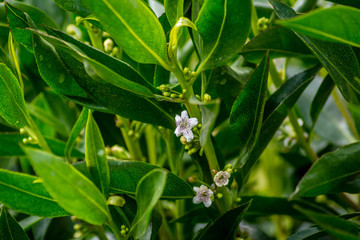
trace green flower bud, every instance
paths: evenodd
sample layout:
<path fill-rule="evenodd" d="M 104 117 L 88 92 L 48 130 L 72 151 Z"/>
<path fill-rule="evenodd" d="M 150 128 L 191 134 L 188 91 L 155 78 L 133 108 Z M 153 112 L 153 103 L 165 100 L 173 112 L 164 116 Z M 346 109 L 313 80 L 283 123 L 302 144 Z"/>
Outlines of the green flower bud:
<path fill-rule="evenodd" d="M 169 92 L 163 92 L 163 95 L 166 97 L 168 97 L 172 94 Z"/>
<path fill-rule="evenodd" d="M 172 93 L 170 96 L 170 98 L 176 98 L 177 96 L 177 94 Z"/>
<path fill-rule="evenodd" d="M 129 130 L 128 132 L 128 136 L 130 136 L 130 137 L 134 135 L 134 131 L 133 130 Z"/>
<path fill-rule="evenodd" d="M 116 196 L 110 196 L 107 200 L 107 205 L 112 205 L 122 207 L 124 206 L 126 202 L 125 203 L 125 199 L 119 196 L 118 196 L 114 195 Z"/>
<path fill-rule="evenodd" d="M 111 53 L 112 56 L 116 57 L 117 56 L 119 52 L 119 48 L 118 47 L 114 47 Z"/>
<path fill-rule="evenodd" d="M 110 53 L 113 49 L 114 43 L 112 39 L 108 38 L 104 41 L 104 48 L 105 52 Z"/>
<path fill-rule="evenodd" d="M 75 229 L 73 230 L 77 230 L 75 231 L 82 229 L 83 227 L 83 225 L 81 224 L 75 224 L 73 228 Z"/>
<path fill-rule="evenodd" d="M 159 86 L 159 90 L 163 91 L 167 91 L 170 89 L 164 84 L 163 84 Z"/>
<path fill-rule="evenodd" d="M 186 89 L 182 89 L 182 93 L 184 94 L 188 91 Z"/>
<path fill-rule="evenodd" d="M 26 138 L 23 138 L 22 141 L 24 144 L 28 144 L 29 142 L 30 141 Z"/>
<path fill-rule="evenodd" d="M 125 237 L 126 235 L 126 230 L 122 230 L 121 229 L 120 234 Z"/>
<path fill-rule="evenodd" d="M 198 151 L 198 148 L 193 148 L 189 150 L 188 153 L 190 155 L 194 154 L 195 153 Z"/>
<path fill-rule="evenodd" d="M 27 133 L 27 132 L 24 128 L 20 128 L 19 132 L 20 132 L 21 135 L 23 135 Z"/>
<path fill-rule="evenodd" d="M 121 227 L 121 230 L 125 230 L 126 228 L 125 224 L 124 226 L 123 224 Z"/>
<path fill-rule="evenodd" d="M 204 102 L 210 102 L 211 100 L 211 96 L 209 94 L 205 93 L 204 96 Z"/>
<path fill-rule="evenodd" d="M 222 193 L 217 193 L 217 195 L 216 195 L 218 199 L 220 199 L 224 196 L 223 195 Z"/>
<path fill-rule="evenodd" d="M 111 37 L 109 33 L 105 32 L 103 32 L 102 35 L 102 37 L 107 38 Z"/>
<path fill-rule="evenodd" d="M 67 24 L 66 31 L 69 35 L 75 35 L 76 33 L 76 26 L 73 24 L 69 24 L 68 26 Z"/>
<path fill-rule="evenodd" d="M 187 144 L 187 141 L 185 137 L 183 136 L 180 137 L 180 141 L 183 145 Z"/>
<path fill-rule="evenodd" d="M 180 99 L 183 99 L 184 97 L 183 93 L 182 95 L 181 93 L 179 96 Z"/>

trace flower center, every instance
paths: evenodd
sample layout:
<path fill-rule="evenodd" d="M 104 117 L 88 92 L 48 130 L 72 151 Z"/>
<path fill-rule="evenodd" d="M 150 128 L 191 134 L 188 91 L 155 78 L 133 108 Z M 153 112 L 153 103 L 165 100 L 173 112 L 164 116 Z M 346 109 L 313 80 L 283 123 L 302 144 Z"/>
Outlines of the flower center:
<path fill-rule="evenodd" d="M 180 128 L 185 129 L 187 128 L 188 124 L 188 123 L 187 119 L 182 119 L 182 120 L 180 124 Z"/>

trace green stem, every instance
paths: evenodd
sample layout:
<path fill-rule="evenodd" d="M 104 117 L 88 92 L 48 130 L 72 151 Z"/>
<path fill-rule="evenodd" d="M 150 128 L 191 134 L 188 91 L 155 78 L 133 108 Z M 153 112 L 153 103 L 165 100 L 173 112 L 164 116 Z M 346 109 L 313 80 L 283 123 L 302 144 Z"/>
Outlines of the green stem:
<path fill-rule="evenodd" d="M 168 224 L 166 217 L 163 210 L 161 202 L 159 203 L 161 204 L 157 204 L 156 208 L 162 217 L 163 221 L 162 221 L 163 223 L 160 229 L 162 229 L 164 232 L 163 238 L 160 239 L 173 240 L 173 236 Z"/>
<path fill-rule="evenodd" d="M 337 92 L 336 89 L 334 89 L 331 94 L 337 107 L 347 123 L 351 131 L 352 132 L 356 139 L 360 139 L 360 137 L 358 133 L 353 120 L 349 112 L 344 105 L 344 104 Z"/>
<path fill-rule="evenodd" d="M 177 175 L 178 173 L 177 162 L 175 156 L 176 158 L 176 151 L 174 146 L 174 142 L 173 133 L 171 130 L 167 130 L 166 135 L 166 140 L 165 140 L 167 152 L 168 159 L 171 171 L 175 174 Z"/>
<path fill-rule="evenodd" d="M 90 25 L 91 24 L 86 21 L 84 21 L 84 25 L 86 28 L 88 32 L 88 34 L 90 38 L 92 46 L 102 51 L 104 51 L 104 49 L 102 39 L 102 32 L 99 28 L 99 32 L 95 33 Z"/>
<path fill-rule="evenodd" d="M 118 228 L 115 223 L 114 223 L 112 219 L 109 219 L 108 222 L 108 224 L 115 236 L 117 240 L 125 239 L 126 238 L 122 237 Z"/>
<path fill-rule="evenodd" d="M 153 127 L 152 125 L 147 125 L 145 131 L 145 138 L 147 147 L 148 155 L 149 164 L 156 165 L 157 160 L 156 141 L 157 132 L 156 131 Z"/>

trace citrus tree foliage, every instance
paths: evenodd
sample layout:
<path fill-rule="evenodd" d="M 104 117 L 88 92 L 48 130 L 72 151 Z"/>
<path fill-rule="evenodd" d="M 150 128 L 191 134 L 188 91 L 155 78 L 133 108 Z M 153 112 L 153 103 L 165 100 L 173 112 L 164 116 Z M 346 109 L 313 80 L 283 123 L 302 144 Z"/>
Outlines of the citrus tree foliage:
<path fill-rule="evenodd" d="M 359 239 L 360 147 L 360 4 L 355 0 L 131 0 L 7 0 L 0 3 L 0 239 L 148 239 L 173 240 L 198 239 Z"/>

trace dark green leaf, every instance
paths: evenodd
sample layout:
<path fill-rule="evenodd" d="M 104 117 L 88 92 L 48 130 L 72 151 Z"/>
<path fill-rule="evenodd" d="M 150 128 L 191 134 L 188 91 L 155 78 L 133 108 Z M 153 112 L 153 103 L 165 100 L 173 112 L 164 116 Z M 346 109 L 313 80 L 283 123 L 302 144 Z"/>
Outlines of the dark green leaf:
<path fill-rule="evenodd" d="M 105 151 L 105 147 L 102 136 L 100 130 L 92 116 L 91 110 L 87 110 L 89 111 L 86 125 L 85 140 L 85 155 L 86 163 L 89 173 L 90 177 L 102 193 L 107 197 L 109 190 L 110 177 L 109 168 L 107 160 Z"/>
<path fill-rule="evenodd" d="M 123 48 L 128 55 L 136 61 L 143 63 L 158 63 L 169 70 L 167 58 L 166 45 L 166 40 L 164 32 L 160 23 L 149 7 L 141 0 L 134 0 L 130 2 L 126 0 L 102 0 L 100 1 L 85 0 L 81 1 L 86 5 L 91 12 L 96 15 L 107 30 L 114 38 L 118 45 Z"/>
<path fill-rule="evenodd" d="M 262 58 L 269 48 L 270 54 L 270 59 L 282 57 L 292 57 L 311 58 L 315 57 L 305 44 L 299 38 L 296 34 L 292 31 L 280 26 L 276 26 L 265 31 L 261 33 L 252 39 L 242 48 L 241 53 L 248 61 L 255 62 L 259 62 Z"/>
<path fill-rule="evenodd" d="M 66 145 L 64 151 L 64 155 L 69 162 L 70 162 L 71 154 L 72 150 L 76 144 L 76 139 L 83 129 L 85 127 L 88 116 L 88 110 L 85 106 L 81 111 L 80 115 L 72 129 L 69 137 L 66 143 Z"/>
<path fill-rule="evenodd" d="M 183 16 L 183 14 L 184 0 L 164 0 L 164 2 L 165 12 L 168 20 L 171 26 L 174 26 L 179 19 L 179 18 Z"/>
<path fill-rule="evenodd" d="M 251 199 L 248 203 L 243 204 L 236 208 L 230 210 L 218 218 L 214 222 L 210 222 L 199 234 L 194 240 L 216 240 L 221 239 L 226 240 L 230 240 L 235 238 L 235 234 L 240 223 L 243 217 L 251 204 Z"/>
<path fill-rule="evenodd" d="M 213 79 L 215 88 L 221 99 L 225 102 L 227 109 L 231 110 L 231 108 L 236 99 L 239 95 L 240 91 L 242 90 L 245 85 L 247 80 L 250 76 L 250 70 L 241 75 L 238 74 L 227 65 L 218 68 L 213 71 Z M 262 57 L 265 55 L 263 53 Z"/>
<path fill-rule="evenodd" d="M 1 141 L 0 150 L 0 157 L 21 157 L 25 156 L 25 154 L 22 150 L 19 144 L 22 143 L 23 138 L 27 137 L 26 136 L 18 134 L 12 133 L 3 133 L 5 134 L 0 134 L 0 143 Z M 45 139 L 49 146 L 51 150 L 55 155 L 63 157 L 64 155 L 65 143 L 59 140 L 45 137 Z M 84 154 L 80 152 L 76 149 L 71 150 L 71 156 L 79 158 L 83 158 Z"/>
<path fill-rule="evenodd" d="M 8 123 L 17 127 L 18 128 L 24 127 L 27 123 L 27 115 L 25 103 L 24 99 L 23 94 L 18 81 L 9 68 L 4 64 L 0 62 L 0 97 L 1 95 L 0 104 L 0 114 Z"/>
<path fill-rule="evenodd" d="M 61 208 L 57 203 L 49 194 L 46 190 L 42 183 L 34 183 L 35 180 L 39 180 L 37 177 L 20 173 L 0 169 L 0 202 L 6 206 L 17 211 L 31 215 L 46 217 L 57 217 L 70 215 L 66 211 Z"/>
<path fill-rule="evenodd" d="M 312 102 L 310 109 L 310 115 L 313 122 L 313 124 L 312 128 L 313 128 L 319 116 L 322 109 L 335 86 L 335 84 L 331 77 L 329 75 L 327 76 L 326 76 L 319 88 Z"/>
<path fill-rule="evenodd" d="M 137 186 L 135 199 L 137 204 L 137 212 L 131 226 L 130 233 L 135 239 L 137 239 L 144 235 L 147 229 L 150 222 L 151 216 L 152 211 L 155 206 L 160 198 L 165 187 L 167 177 L 167 173 L 163 170 L 159 169 L 154 169 L 142 177 Z"/>
<path fill-rule="evenodd" d="M 239 135 L 240 143 L 239 141 L 240 149 L 240 157 L 234 167 L 239 167 L 240 161 L 246 162 L 250 154 L 259 135 L 263 119 L 263 115 L 265 103 L 265 95 L 267 88 L 267 83 L 269 67 L 269 54 L 267 52 L 262 61 L 252 74 L 233 105 L 230 116 L 230 127 Z"/>
<path fill-rule="evenodd" d="M 152 170 L 159 168 L 159 167 L 143 162 L 134 161 L 118 160 L 108 160 L 108 163 L 110 171 L 110 193 L 120 193 L 127 194 L 131 196 L 134 196 L 136 192 L 136 188 L 138 183 L 142 177 Z M 167 180 L 162 196 L 163 199 L 175 199 L 192 198 L 194 195 L 192 188 L 183 180 L 175 175 L 169 171 Z M 88 174 L 86 168 L 85 163 L 77 163 L 73 165 L 86 176 Z"/>
<path fill-rule="evenodd" d="M 29 240 L 28 236 L 26 234 L 19 224 L 18 223 L 7 211 L 5 207 L 2 207 L 0 217 L 0 239 L 13 240 Z"/>
<path fill-rule="evenodd" d="M 81 0 L 54 0 L 55 3 L 62 8 L 66 10 L 82 17 L 86 17 L 91 14 L 88 9 L 84 6 Z"/>
<path fill-rule="evenodd" d="M 306 229 L 305 229 L 298 232 L 292 235 L 287 239 L 290 240 L 294 240 L 303 239 L 310 240 L 314 239 L 314 240 L 318 239 L 323 236 L 326 235 L 323 230 L 321 230 L 317 227 L 311 227 Z"/>
<path fill-rule="evenodd" d="M 44 219 L 44 217 L 32 216 L 30 216 L 26 218 L 21 220 L 20 222 L 19 220 L 19 224 L 24 230 L 25 231 L 26 231 L 32 228 L 35 224 Z"/>
<path fill-rule="evenodd" d="M 332 2 L 339 4 L 350 6 L 358 8 L 360 8 L 360 1 L 356 0 L 326 0 Z"/>
<path fill-rule="evenodd" d="M 297 211 L 298 210 L 308 217 L 315 223 L 316 223 L 327 232 L 338 239 L 357 240 L 359 239 L 359 229 L 357 225 L 351 222 L 335 216 L 327 215 L 303 209 L 299 207 L 296 207 Z"/>
<path fill-rule="evenodd" d="M 340 148 L 336 151 L 328 153 L 319 158 L 298 184 L 295 191 L 291 197 L 294 198 L 303 196 L 308 197 L 315 196 L 332 192 L 332 188 L 338 184 L 345 180 L 350 176 L 356 174 L 360 172 L 360 162 L 358 161 L 358 157 L 360 153 L 360 143 L 354 143 Z"/>
<path fill-rule="evenodd" d="M 297 17 L 277 22 L 280 23 L 279 24 L 290 28 L 299 33 L 302 33 L 307 35 L 313 37 L 328 41 L 334 41 L 358 47 L 360 47 L 360 34 L 359 30 L 360 20 L 360 10 L 351 7 L 343 6 L 333 6 L 335 7 L 318 9 L 307 14 L 301 15 Z"/>
<path fill-rule="evenodd" d="M 329 42 L 304 36 L 301 34 L 297 34 L 309 48 L 317 57 L 332 78 L 346 100 L 352 102 L 355 93 L 354 91 L 360 92 L 360 82 L 357 80 L 360 75 L 360 67 L 353 50 L 350 46 L 339 43 Z M 283 3 L 277 0 L 269 0 L 281 20 L 296 17 L 295 11 Z"/>
<path fill-rule="evenodd" d="M 217 67 L 225 64 L 231 60 L 237 53 L 239 53 L 248 36 L 250 30 L 251 10 L 251 0 L 245 0 L 239 1 L 237 0 L 207 0 L 203 5 L 196 21 L 196 25 L 199 33 L 200 33 L 203 43 L 203 52 L 202 61 L 200 66 L 203 70 Z"/>
<path fill-rule="evenodd" d="M 288 114 L 288 113 L 293 107 L 296 102 L 305 89 L 314 78 L 316 74 L 319 70 L 321 66 L 317 66 L 313 68 L 296 75 L 289 79 L 268 99 L 265 106 L 263 119 L 263 123 L 259 137 L 257 141 L 249 159 L 242 168 L 244 176 L 248 174 L 250 169 L 264 150 Z"/>
<path fill-rule="evenodd" d="M 110 214 L 103 196 L 92 182 L 72 166 L 62 161 L 63 160 L 43 151 L 31 148 L 24 148 L 24 150 L 29 157 L 32 165 L 37 173 L 41 178 L 45 187 L 52 196 L 58 203 L 62 207 L 67 211 L 89 223 L 97 225 L 103 224 L 108 219 Z"/>

